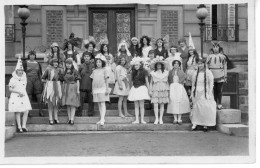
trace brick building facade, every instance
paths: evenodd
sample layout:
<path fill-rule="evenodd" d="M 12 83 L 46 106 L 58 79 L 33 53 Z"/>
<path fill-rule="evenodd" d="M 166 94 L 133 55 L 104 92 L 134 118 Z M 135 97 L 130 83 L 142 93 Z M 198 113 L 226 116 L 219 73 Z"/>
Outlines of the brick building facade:
<path fill-rule="evenodd" d="M 110 49 L 114 55 L 118 42 L 123 38 L 128 40 L 134 36 L 139 38 L 143 35 L 156 38 L 163 37 L 169 35 L 170 44 L 177 44 L 178 39 L 184 37 L 188 40 L 189 31 L 192 35 L 196 49 L 200 52 L 200 34 L 198 22 L 196 15 L 197 5 L 160 5 L 138 4 L 106 5 L 89 5 L 62 5 L 52 6 L 30 5 L 29 8 L 31 13 L 29 18 L 27 19 L 26 46 L 30 46 L 30 48 L 40 47 L 42 51 L 37 51 L 37 56 L 41 62 L 45 54 L 49 52 L 49 46 L 54 41 L 61 45 L 64 39 L 68 37 L 71 32 L 75 33 L 75 37 L 80 37 L 84 39 L 91 35 L 98 39 L 106 34 L 110 43 Z M 208 53 L 211 46 L 210 40 L 217 40 L 221 41 L 225 52 L 237 67 L 229 71 L 239 73 L 239 107 L 245 114 L 248 110 L 248 88 L 247 77 L 248 43 L 248 27 L 247 4 L 206 4 L 209 14 L 205 21 L 207 25 L 205 31 L 204 52 Z M 6 62 L 6 85 L 10 75 L 14 68 L 14 64 L 18 55 L 22 53 L 20 19 L 17 14 L 18 6 L 5 5 L 6 40 L 5 46 L 6 50 L 5 56 Z M 83 53 L 84 48 L 78 50 Z M 44 53 L 44 48 L 48 49 Z"/>

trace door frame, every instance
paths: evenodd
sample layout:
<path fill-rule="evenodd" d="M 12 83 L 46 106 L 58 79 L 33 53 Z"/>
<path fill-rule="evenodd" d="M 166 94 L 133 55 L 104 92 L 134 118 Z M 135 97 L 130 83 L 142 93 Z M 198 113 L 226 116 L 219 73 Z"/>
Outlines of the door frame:
<path fill-rule="evenodd" d="M 130 20 L 131 28 L 130 26 L 131 31 L 130 34 L 130 38 L 136 36 L 136 10 L 135 6 L 132 7 L 131 5 L 125 6 L 120 7 L 116 6 L 117 7 L 108 5 L 109 6 L 101 6 L 89 7 L 88 11 L 89 15 L 87 16 L 89 16 L 88 21 L 89 19 L 89 30 L 88 34 L 91 36 L 93 36 L 93 26 L 92 28 L 93 21 L 93 13 L 107 13 L 108 15 L 108 19 L 112 16 L 112 20 L 108 20 L 107 28 L 107 34 L 109 42 L 109 44 L 116 44 L 115 48 L 116 49 L 112 49 L 112 45 L 109 45 L 110 51 L 112 51 L 114 50 L 115 53 L 110 52 L 113 54 L 117 53 L 117 38 L 113 38 L 112 36 L 116 36 L 116 28 L 113 28 L 116 23 L 116 13 L 119 12 L 125 12 L 130 13 Z M 109 32 L 113 32 L 111 33 L 109 35 Z"/>

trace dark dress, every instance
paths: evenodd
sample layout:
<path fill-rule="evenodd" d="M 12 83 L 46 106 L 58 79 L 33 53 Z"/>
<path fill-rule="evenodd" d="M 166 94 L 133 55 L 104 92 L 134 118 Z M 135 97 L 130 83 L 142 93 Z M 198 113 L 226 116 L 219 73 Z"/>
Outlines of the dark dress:
<path fill-rule="evenodd" d="M 158 50 L 158 48 L 155 49 L 155 54 L 154 54 L 156 58 L 157 55 L 165 57 L 164 58 L 165 60 L 168 56 L 168 51 L 164 48 L 163 47 L 161 51 Z"/>
<path fill-rule="evenodd" d="M 68 105 L 78 107 L 80 106 L 80 96 L 77 92 L 77 80 L 80 80 L 81 78 L 77 70 L 72 71 L 74 72 L 64 72 L 67 74 L 64 74 L 63 79 L 64 82 L 62 92 L 62 105 Z"/>
<path fill-rule="evenodd" d="M 81 104 L 79 108 L 79 115 L 82 115 L 82 111 L 84 106 L 85 98 L 87 98 L 88 102 L 88 115 L 93 115 L 94 111 L 94 107 L 92 91 L 92 80 L 90 77 L 90 76 L 92 73 L 94 67 L 94 63 L 90 62 L 85 62 L 79 66 L 79 73 L 81 77 L 80 82 L 80 104 Z"/>
<path fill-rule="evenodd" d="M 42 68 L 39 62 L 35 62 L 31 63 L 27 61 L 26 60 L 23 64 L 23 67 L 27 77 L 27 81 L 26 90 L 28 95 L 37 94 L 42 94 L 43 88 L 43 86 L 41 80 L 42 72 Z"/>
<path fill-rule="evenodd" d="M 186 46 L 184 50 L 180 47 L 178 47 L 178 52 L 182 53 L 181 54 L 180 56 L 182 59 L 183 71 L 186 72 L 188 59 L 189 59 L 188 50 L 188 49 Z"/>

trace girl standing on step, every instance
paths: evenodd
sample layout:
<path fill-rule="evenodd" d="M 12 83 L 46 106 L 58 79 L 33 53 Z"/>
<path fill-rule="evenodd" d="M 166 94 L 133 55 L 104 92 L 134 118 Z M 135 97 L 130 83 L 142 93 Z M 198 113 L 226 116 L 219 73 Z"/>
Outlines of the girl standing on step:
<path fill-rule="evenodd" d="M 130 47 L 127 49 L 130 51 L 132 59 L 133 58 L 139 56 L 140 56 L 140 50 L 138 41 L 139 41 L 137 37 L 132 37 Z"/>
<path fill-rule="evenodd" d="M 199 57 L 199 56 L 196 50 L 194 49 L 189 49 L 188 54 L 189 57 L 187 63 L 187 68 L 186 72 L 187 78 L 185 84 L 186 90 L 187 88 L 187 93 L 190 97 L 191 93 L 192 81 L 192 78 L 193 74 L 197 72 L 197 64 Z"/>
<path fill-rule="evenodd" d="M 23 133 L 21 132 L 26 132 L 29 130 L 26 128 L 26 124 L 28 116 L 28 111 L 32 109 L 29 98 L 26 92 L 26 86 L 27 82 L 26 75 L 23 70 L 22 62 L 20 58 L 21 57 L 19 57 L 15 70 L 12 74 L 12 78 L 10 80 L 9 85 L 9 89 L 11 93 L 9 101 L 9 111 L 7 112 L 15 112 L 16 122 L 17 122 L 18 132 Z M 21 113 L 23 113 L 22 125 L 21 123 Z"/>
<path fill-rule="evenodd" d="M 141 47 L 140 48 L 141 57 L 143 58 L 147 58 L 148 56 L 148 52 L 153 49 L 151 45 L 150 47 L 150 38 L 147 36 L 142 36 L 140 40 Z"/>
<path fill-rule="evenodd" d="M 108 78 L 109 76 L 108 81 L 109 87 L 113 90 L 115 86 L 115 79 L 116 63 L 114 62 L 114 58 L 112 54 L 110 53 L 109 52 L 109 48 L 108 44 L 101 44 L 100 51 L 100 55 L 101 53 L 104 57 L 105 55 L 106 61 L 106 65 L 105 69 L 106 67 Z"/>
<path fill-rule="evenodd" d="M 52 125 L 55 123 L 55 124 L 59 124 L 58 115 L 58 108 L 60 101 L 62 97 L 61 85 L 60 80 L 62 80 L 63 70 L 58 67 L 59 61 L 59 60 L 55 58 L 50 60 L 50 66 L 48 66 L 43 75 L 42 78 L 43 81 L 46 82 L 44 90 L 42 96 L 43 94 L 43 101 L 48 104 L 49 120 L 49 124 Z M 53 113 L 54 115 L 54 121 L 53 118 Z"/>
<path fill-rule="evenodd" d="M 192 130 L 196 130 L 198 124 L 199 125 L 203 126 L 204 131 L 208 131 L 208 126 L 215 126 L 216 124 L 216 102 L 214 101 L 213 92 L 214 78 L 211 71 L 206 68 L 205 59 L 199 59 L 198 62 L 198 68 L 197 72 L 193 74 L 192 82 L 192 92 L 191 97 L 192 95 L 193 108 L 191 114 Z"/>
<path fill-rule="evenodd" d="M 133 58 L 130 64 L 132 65 L 132 81 L 133 85 L 130 90 L 129 92 L 128 99 L 130 101 L 134 101 L 135 105 L 135 114 L 136 120 L 132 123 L 135 124 L 139 123 L 139 108 L 140 106 L 141 116 L 141 122 L 142 124 L 146 124 L 146 122 L 144 120 L 144 101 L 146 100 L 150 100 L 150 98 L 148 92 L 149 86 L 148 77 L 148 73 L 143 67 L 143 59 L 139 57 L 135 57 L 137 58 Z"/>
<path fill-rule="evenodd" d="M 168 94 L 169 94 L 168 76 L 169 72 L 166 70 L 167 66 L 167 62 L 163 60 L 162 56 L 154 59 L 153 60 L 151 64 L 151 69 L 155 69 L 149 74 L 151 75 L 150 88 L 151 103 L 155 104 L 154 105 L 154 109 L 155 119 L 154 124 L 163 124 L 164 105 L 169 102 Z M 158 110 L 159 110 L 158 106 L 160 106 L 160 119 L 158 119 Z"/>
<path fill-rule="evenodd" d="M 160 38 L 156 40 L 156 46 L 157 48 L 155 50 L 155 57 L 160 56 L 162 56 L 165 60 L 168 56 L 168 52 L 164 47 L 164 43 L 162 38 Z"/>
<path fill-rule="evenodd" d="M 32 50 L 31 50 L 28 55 L 28 60 L 26 61 L 24 61 L 23 67 L 27 77 L 27 80 L 26 91 L 31 102 L 33 94 L 36 95 L 38 105 L 39 109 L 39 116 L 43 117 L 42 106 L 42 102 L 41 104 L 42 98 L 43 84 L 41 81 L 42 72 L 42 68 L 39 62 L 36 61 L 36 51 Z M 29 112 L 28 116 L 31 117 L 30 113 Z"/>
<path fill-rule="evenodd" d="M 177 46 L 173 45 L 172 45 L 169 50 L 169 57 L 164 60 L 167 61 L 169 66 L 168 69 L 169 71 L 173 69 L 173 68 L 172 64 L 174 60 L 179 60 L 182 64 L 182 57 L 181 59 L 180 54 L 177 49 Z M 181 64 L 181 70 L 183 69 Z"/>
<path fill-rule="evenodd" d="M 75 43 L 73 40 L 69 40 L 71 41 L 67 41 L 65 45 L 65 49 L 66 51 L 64 53 L 66 61 L 68 58 L 72 58 L 73 62 L 73 66 L 75 70 L 78 70 L 78 65 L 82 64 L 81 63 L 80 57 L 78 52 L 74 49 Z"/>
<path fill-rule="evenodd" d="M 174 60 L 172 63 L 173 68 L 169 73 L 168 82 L 169 80 L 170 88 L 170 99 L 167 110 L 167 113 L 173 114 L 174 118 L 173 124 L 177 124 L 175 123 L 182 124 L 182 120 L 181 118 L 183 113 L 189 113 L 190 111 L 190 106 L 189 99 L 187 95 L 186 91 L 183 85 L 185 81 L 186 77 L 186 75 L 181 69 L 181 62 L 178 60 Z"/>
<path fill-rule="evenodd" d="M 100 54 L 95 57 L 95 68 L 96 68 L 92 73 L 90 77 L 91 78 L 93 79 L 92 85 L 93 101 L 98 103 L 98 107 L 100 112 L 100 121 L 97 122 L 97 124 L 99 124 L 103 126 L 105 122 L 106 107 L 105 102 L 108 101 L 109 101 L 109 95 L 110 91 L 108 85 L 108 76 L 106 68 L 105 70 L 106 62 L 106 58 L 102 55 Z"/>
<path fill-rule="evenodd" d="M 132 116 L 127 111 L 127 97 L 129 93 L 130 88 L 129 84 L 129 80 L 127 74 L 127 70 L 125 66 L 127 65 L 125 58 L 121 58 L 119 62 L 119 64 L 116 68 L 116 82 L 115 86 L 114 91 L 113 93 L 119 96 L 118 105 L 119 116 L 124 118 L 125 116 L 127 117 Z M 125 115 L 123 115 L 122 110 L 122 104 L 123 102 L 123 106 Z"/>
<path fill-rule="evenodd" d="M 221 101 L 222 101 L 223 84 L 227 81 L 227 60 L 225 55 L 223 55 L 223 48 L 218 44 L 221 42 L 215 43 L 212 42 L 213 46 L 212 50 L 211 48 L 212 54 L 209 55 L 207 59 L 207 64 L 209 69 L 212 73 L 214 77 L 214 98 L 217 104 L 217 109 L 220 110 L 222 109 Z"/>
<path fill-rule="evenodd" d="M 50 46 L 51 50 L 51 53 L 47 54 L 48 55 L 44 58 L 44 62 L 48 62 L 46 63 L 50 64 L 50 61 L 54 58 L 58 59 L 58 63 L 59 65 L 57 66 L 63 70 L 65 67 L 64 63 L 65 61 L 65 55 L 64 57 L 63 53 L 61 53 L 59 45 L 55 42 Z"/>
<path fill-rule="evenodd" d="M 80 106 L 80 90 L 79 81 L 81 78 L 78 72 L 74 67 L 73 64 L 73 60 L 70 58 L 68 58 L 65 63 L 66 68 L 64 74 L 63 79 L 64 83 L 63 86 L 62 101 L 62 105 L 66 105 L 67 106 L 68 120 L 68 124 L 74 125 L 74 120 L 75 112 L 76 108 Z"/>

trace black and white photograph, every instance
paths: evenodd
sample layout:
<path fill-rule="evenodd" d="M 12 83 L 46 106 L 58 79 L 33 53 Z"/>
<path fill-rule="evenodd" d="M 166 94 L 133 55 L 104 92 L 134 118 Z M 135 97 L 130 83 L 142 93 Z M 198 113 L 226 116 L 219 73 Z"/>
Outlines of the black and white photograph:
<path fill-rule="evenodd" d="M 2 53 L 1 66 L 2 82 L 1 101 L 1 164 L 151 164 L 210 163 L 243 163 L 252 164 L 256 162 L 256 67 L 255 4 L 255 0 L 209 1 L 202 0 L 190 1 L 186 0 L 138 1 L 56 1 L 20 1 L 1 2 L 1 23 L 3 30 L 0 38 Z"/>

